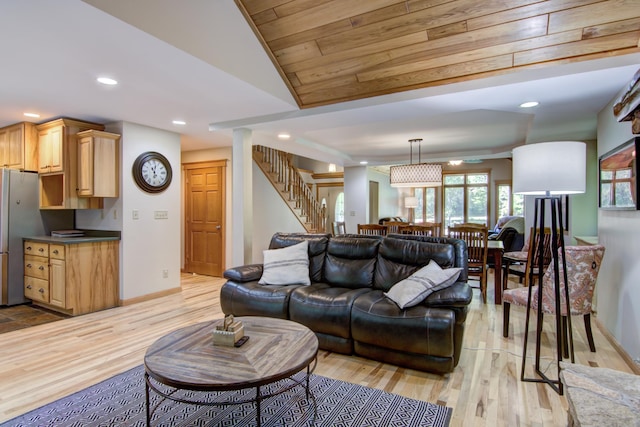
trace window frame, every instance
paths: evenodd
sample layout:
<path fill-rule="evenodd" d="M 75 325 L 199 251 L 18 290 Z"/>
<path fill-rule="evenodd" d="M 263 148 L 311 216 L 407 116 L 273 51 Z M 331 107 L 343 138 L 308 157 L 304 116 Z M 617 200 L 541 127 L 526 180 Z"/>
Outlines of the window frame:
<path fill-rule="evenodd" d="M 490 212 L 491 214 L 491 193 L 490 189 L 491 181 L 491 169 L 480 169 L 478 170 L 456 171 L 443 171 L 442 199 L 441 210 L 442 226 L 444 231 L 448 229 L 448 224 L 445 223 L 445 211 L 446 207 L 445 192 L 446 188 L 463 188 L 463 195 L 464 213 L 463 222 L 469 222 L 469 212 L 468 189 L 472 187 L 485 187 L 487 196 L 486 205 L 487 218 L 486 216 L 487 226 L 491 217 Z M 488 176 L 486 184 L 468 184 L 468 175 L 484 175 Z M 464 175 L 463 184 L 446 184 L 446 175 Z"/>

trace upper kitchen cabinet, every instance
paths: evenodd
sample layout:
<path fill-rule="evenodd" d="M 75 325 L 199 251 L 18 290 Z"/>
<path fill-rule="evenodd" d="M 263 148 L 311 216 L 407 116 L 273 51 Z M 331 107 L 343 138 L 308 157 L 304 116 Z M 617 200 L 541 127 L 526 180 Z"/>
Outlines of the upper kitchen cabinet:
<path fill-rule="evenodd" d="M 118 144 L 121 135 L 95 130 L 89 130 L 77 133 L 77 194 L 81 197 L 118 197 L 119 182 L 118 178 L 119 174 L 118 161 Z"/>
<path fill-rule="evenodd" d="M 63 118 L 37 125 L 38 137 L 38 167 L 40 186 L 40 209 L 81 209 L 102 208 L 104 199 L 95 197 L 78 197 L 77 172 L 78 156 L 77 133 L 88 130 L 104 131 L 104 126 L 100 124 L 85 122 L 72 119 Z"/>
<path fill-rule="evenodd" d="M 38 148 L 38 134 L 35 124 L 27 122 L 22 122 L 0 129 L 0 167 L 29 171 L 38 171 L 38 160 L 37 156 Z"/>

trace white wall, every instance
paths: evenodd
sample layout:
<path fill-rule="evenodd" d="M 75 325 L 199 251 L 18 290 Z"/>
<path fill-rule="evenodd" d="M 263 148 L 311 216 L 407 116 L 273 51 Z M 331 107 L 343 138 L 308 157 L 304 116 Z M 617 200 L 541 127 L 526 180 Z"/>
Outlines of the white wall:
<path fill-rule="evenodd" d="M 605 256 L 600 271 L 596 289 L 598 318 L 630 355 L 637 360 L 640 356 L 640 262 L 638 262 L 640 253 L 640 211 L 631 211 L 598 210 L 598 232 L 599 242 L 605 246 Z M 598 157 L 632 138 L 630 122 L 618 123 L 613 116 L 612 109 L 616 96 L 598 115 Z"/>
<path fill-rule="evenodd" d="M 369 193 L 369 184 L 367 171 L 367 167 L 363 166 L 355 166 L 344 168 L 345 218 L 345 224 L 346 230 L 357 230 L 357 225 L 360 224 L 368 223 L 369 213 L 368 215 Z"/>
<path fill-rule="evenodd" d="M 367 168 L 368 181 L 373 181 L 378 182 L 379 193 L 378 210 L 376 217 L 380 218 L 400 216 L 406 218 L 410 217 L 408 211 L 403 205 L 404 196 L 408 196 L 410 192 L 410 188 L 402 189 L 397 189 L 390 186 L 390 182 L 389 175 L 377 171 L 371 168 Z"/>
<path fill-rule="evenodd" d="M 103 210 L 78 210 L 76 216 L 76 228 L 120 230 L 122 234 L 120 245 L 120 298 L 125 300 L 180 287 L 180 260 L 179 249 L 181 244 L 180 227 L 180 203 L 181 185 L 180 162 L 180 135 L 173 133 L 126 122 L 107 125 L 108 130 L 121 133 L 120 148 L 120 199 L 107 199 Z M 146 151 L 156 151 L 162 153 L 170 161 L 173 171 L 173 179 L 168 189 L 159 194 L 148 194 L 139 189 L 133 180 L 131 168 L 136 157 Z M 168 211 L 168 219 L 154 220 L 154 213 L 158 210 Z M 132 210 L 139 210 L 139 220 L 132 220 Z M 168 270 L 168 278 L 163 278 L 163 270 Z"/>
<path fill-rule="evenodd" d="M 265 176 L 258 166 L 254 162 L 252 171 L 253 175 L 252 183 L 253 187 L 253 239 L 252 258 L 254 263 L 262 263 L 263 259 L 262 251 L 268 248 L 272 236 L 277 232 L 305 232 L 305 229 L 277 192 L 271 183 Z"/>

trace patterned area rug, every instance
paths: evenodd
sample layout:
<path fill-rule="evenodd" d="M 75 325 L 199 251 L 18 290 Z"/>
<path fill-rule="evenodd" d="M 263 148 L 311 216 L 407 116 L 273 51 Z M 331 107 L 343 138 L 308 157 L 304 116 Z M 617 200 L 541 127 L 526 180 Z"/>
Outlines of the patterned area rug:
<path fill-rule="evenodd" d="M 303 387 L 296 387 L 282 394 L 263 400 L 261 410 L 261 422 L 262 426 L 378 426 L 424 426 L 445 427 L 449 425 L 453 409 L 392 394 L 383 391 L 312 374 L 310 387 L 314 398 L 307 401 Z M 145 406 L 144 368 L 139 366 L 126 372 L 2 424 L 8 426 L 146 426 Z M 152 426 L 256 426 L 255 404 L 251 403 L 223 407 L 190 405 L 166 401 L 159 404 L 153 415 Z M 227 392 L 215 394 L 217 399 L 231 399 L 242 400 L 253 397 L 255 389 L 242 392 Z M 152 406 L 160 402 L 160 398 L 152 392 Z M 191 392 L 183 392 L 182 397 L 199 397 Z M 274 391 L 283 384 L 270 385 L 270 391 Z"/>

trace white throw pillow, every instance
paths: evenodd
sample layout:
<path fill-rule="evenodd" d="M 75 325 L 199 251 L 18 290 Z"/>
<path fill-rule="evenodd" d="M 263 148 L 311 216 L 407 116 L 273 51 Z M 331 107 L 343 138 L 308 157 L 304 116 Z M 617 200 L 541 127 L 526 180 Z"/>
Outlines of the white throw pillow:
<path fill-rule="evenodd" d="M 303 242 L 283 248 L 263 251 L 263 273 L 258 284 L 269 285 L 290 285 L 295 284 L 310 285 L 309 271 L 308 240 Z"/>
<path fill-rule="evenodd" d="M 454 284 L 459 276 L 462 268 L 451 268 L 443 269 L 432 259 L 429 264 L 405 279 L 395 284 L 385 295 L 393 301 L 402 309 L 414 306 L 418 304 L 428 297 L 431 293 L 445 288 Z"/>

